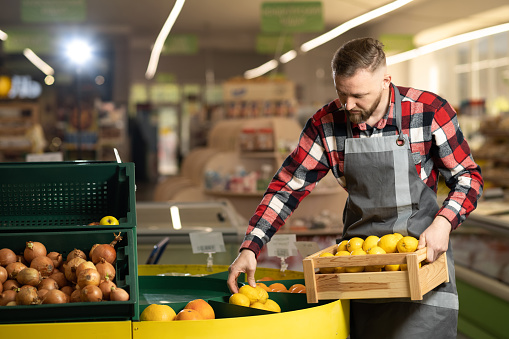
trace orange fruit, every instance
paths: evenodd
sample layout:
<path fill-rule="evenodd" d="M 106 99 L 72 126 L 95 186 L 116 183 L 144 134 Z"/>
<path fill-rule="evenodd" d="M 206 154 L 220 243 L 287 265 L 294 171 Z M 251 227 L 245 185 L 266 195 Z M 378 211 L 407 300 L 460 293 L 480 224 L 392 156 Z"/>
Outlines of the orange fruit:
<path fill-rule="evenodd" d="M 347 250 L 351 253 L 353 250 L 358 249 L 362 249 L 362 248 L 364 241 L 362 238 L 358 237 L 354 237 L 349 240 L 347 244 Z"/>
<path fill-rule="evenodd" d="M 171 321 L 175 319 L 176 315 L 175 311 L 168 305 L 151 304 L 143 310 L 140 316 L 140 321 Z"/>
<path fill-rule="evenodd" d="M 385 250 L 386 253 L 395 253 L 397 250 L 398 237 L 393 234 L 386 234 L 380 238 L 379 243 L 378 241 L 378 246 Z"/>
<path fill-rule="evenodd" d="M 363 243 L 362 248 L 365 252 L 367 252 L 373 247 L 377 246 L 377 244 L 380 238 L 378 236 L 372 235 L 366 238 Z"/>
<path fill-rule="evenodd" d="M 415 252 L 417 249 L 419 240 L 414 237 L 410 236 L 405 236 L 398 241 L 397 245 L 397 249 L 399 253 L 404 253 Z"/>
<path fill-rule="evenodd" d="M 301 284 L 293 284 L 288 290 L 289 292 L 294 293 L 306 293 L 306 289 L 305 285 Z"/>
<path fill-rule="evenodd" d="M 208 302 L 202 299 L 196 299 L 191 301 L 183 308 L 186 309 L 192 309 L 198 311 L 204 319 L 215 319 L 215 314 L 214 309 L 210 306 Z"/>
<path fill-rule="evenodd" d="M 257 280 L 258 282 L 263 281 L 270 281 L 274 280 L 274 278 L 266 276 L 264 277 L 263 277 Z"/>
<path fill-rule="evenodd" d="M 284 285 L 281 283 L 274 283 L 268 286 L 271 290 L 273 292 L 288 292 L 288 290 L 285 285 Z"/>
<path fill-rule="evenodd" d="M 347 248 L 348 240 L 344 240 L 342 241 L 338 244 L 337 249 L 338 253 L 340 251 L 347 251 Z"/>
<path fill-rule="evenodd" d="M 193 309 L 182 309 L 177 315 L 175 319 L 176 320 L 203 320 L 201 313 Z"/>
<path fill-rule="evenodd" d="M 259 282 L 255 284 L 258 286 L 259 286 L 268 292 L 272 292 L 271 291 L 265 283 L 263 283 Z"/>
<path fill-rule="evenodd" d="M 348 256 L 351 254 L 347 251 L 345 250 L 343 251 L 339 251 L 334 255 L 337 256 Z M 346 272 L 346 268 L 344 267 L 335 267 L 334 272 L 337 273 L 342 273 Z"/>
<path fill-rule="evenodd" d="M 351 273 L 361 272 L 364 271 L 364 266 L 353 266 L 351 267 L 346 267 L 346 272 Z M 367 253 L 363 250 L 360 248 L 356 249 L 351 252 L 351 255 L 366 255 Z"/>

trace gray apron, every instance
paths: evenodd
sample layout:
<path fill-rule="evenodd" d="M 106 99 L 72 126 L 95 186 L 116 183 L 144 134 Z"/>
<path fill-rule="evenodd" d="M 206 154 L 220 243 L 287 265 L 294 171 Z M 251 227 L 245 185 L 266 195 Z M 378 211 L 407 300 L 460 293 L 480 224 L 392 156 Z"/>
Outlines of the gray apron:
<path fill-rule="evenodd" d="M 345 142 L 344 174 L 349 195 L 344 212 L 344 223 L 343 240 L 357 236 L 364 238 L 370 235 L 380 236 L 395 232 L 419 238 L 420 234 L 430 225 L 439 209 L 434 191 L 427 186 L 418 176 L 410 149 L 408 136 L 401 133 L 401 97 L 396 86 L 392 85 L 395 97 L 394 114 L 397 123 L 398 135 L 367 138 L 353 138 L 349 119 L 347 125 L 348 137 Z M 449 274 L 449 283 L 444 283 L 423 296 L 423 300 L 413 301 L 409 298 L 351 300 L 350 309 L 350 334 L 351 339 L 392 338 L 434 338 L 456 338 L 458 313 L 459 304 L 456 289 L 452 248 L 450 242 L 447 254 Z"/>

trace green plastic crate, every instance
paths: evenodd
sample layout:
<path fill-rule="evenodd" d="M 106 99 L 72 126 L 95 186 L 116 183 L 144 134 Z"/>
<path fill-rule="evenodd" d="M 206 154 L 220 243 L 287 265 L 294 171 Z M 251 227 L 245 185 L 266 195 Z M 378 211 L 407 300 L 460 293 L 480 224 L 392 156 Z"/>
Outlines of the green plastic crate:
<path fill-rule="evenodd" d="M 52 305 L 43 304 L 39 305 L 0 306 L 0 323 L 35 323 L 52 322 L 111 321 L 134 320 L 139 319 L 139 304 L 138 291 L 136 233 L 135 229 L 127 228 L 128 229 L 79 231 L 16 233 L 3 233 L 0 237 L 0 248 L 10 248 L 16 253 L 22 253 L 28 241 L 39 241 L 45 245 L 48 252 L 55 251 L 61 253 L 65 259 L 68 253 L 77 248 L 83 250 L 87 255 L 93 245 L 97 243 L 110 243 L 114 238 L 113 233 L 117 234 L 121 232 L 122 240 L 116 244 L 117 259 L 115 264 L 116 272 L 115 282 L 117 286 L 125 289 L 130 295 L 130 301 L 121 301 L 83 302 Z"/>
<path fill-rule="evenodd" d="M 51 230 L 74 229 L 81 227 L 90 229 L 89 223 L 99 221 L 102 217 L 111 215 L 119 220 L 120 225 L 100 226 L 100 228 L 123 228 L 136 226 L 135 186 L 134 163 L 129 163 L 77 161 L 71 162 L 24 163 L 0 163 L 0 231 Z"/>

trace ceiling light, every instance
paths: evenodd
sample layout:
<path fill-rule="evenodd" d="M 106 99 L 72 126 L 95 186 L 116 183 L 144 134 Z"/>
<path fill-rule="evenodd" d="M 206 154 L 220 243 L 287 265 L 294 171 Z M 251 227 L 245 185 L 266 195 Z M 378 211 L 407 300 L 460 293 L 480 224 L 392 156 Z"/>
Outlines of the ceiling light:
<path fill-rule="evenodd" d="M 4 40 L 3 41 L 7 40 L 8 37 L 7 33 L 3 32 L 5 31 L 0 30 L 0 40 Z"/>
<path fill-rule="evenodd" d="M 498 25 L 462 34 L 438 41 L 412 50 L 391 56 L 387 58 L 387 64 L 390 65 L 410 60 L 417 57 L 427 54 L 455 45 L 473 40 L 492 35 L 504 32 L 509 31 L 509 23 Z"/>
<path fill-rule="evenodd" d="M 353 19 L 346 22 L 342 24 L 330 31 L 322 35 L 303 44 L 300 48 L 302 52 L 306 52 L 319 46 L 335 38 L 349 30 L 360 25 L 397 9 L 409 3 L 414 0 L 398 0 L 378 8 Z"/>
<path fill-rule="evenodd" d="M 82 65 L 91 58 L 92 54 L 92 49 L 90 45 L 86 42 L 81 40 L 73 40 L 67 47 L 66 54 L 70 60 L 78 65 Z"/>
<path fill-rule="evenodd" d="M 247 79 L 252 79 L 260 76 L 274 69 L 278 66 L 278 62 L 273 59 L 256 68 L 249 70 L 244 73 L 244 77 Z"/>
<path fill-rule="evenodd" d="M 51 77 L 54 73 L 54 69 L 36 55 L 31 49 L 27 48 L 26 47 L 23 51 L 24 56 L 46 75 Z"/>
<path fill-rule="evenodd" d="M 159 59 L 164 43 L 170 32 L 186 0 L 177 0 L 174 6 L 162 28 L 156 40 L 152 50 L 145 76 L 148 79 L 152 79 L 154 76 L 158 65 Z"/>
<path fill-rule="evenodd" d="M 292 60 L 297 56 L 297 52 L 295 50 L 291 50 L 280 56 L 279 61 L 282 63 L 286 63 Z"/>

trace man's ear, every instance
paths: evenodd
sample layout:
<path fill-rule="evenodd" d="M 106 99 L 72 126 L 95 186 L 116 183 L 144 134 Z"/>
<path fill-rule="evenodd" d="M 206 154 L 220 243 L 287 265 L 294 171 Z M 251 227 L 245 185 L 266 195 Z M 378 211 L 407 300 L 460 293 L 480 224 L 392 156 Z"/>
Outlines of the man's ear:
<path fill-rule="evenodd" d="M 386 73 L 384 76 L 382 84 L 382 89 L 384 90 L 388 88 L 389 88 L 391 82 L 391 78 L 392 79 L 390 74 Z"/>

